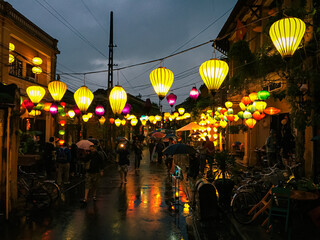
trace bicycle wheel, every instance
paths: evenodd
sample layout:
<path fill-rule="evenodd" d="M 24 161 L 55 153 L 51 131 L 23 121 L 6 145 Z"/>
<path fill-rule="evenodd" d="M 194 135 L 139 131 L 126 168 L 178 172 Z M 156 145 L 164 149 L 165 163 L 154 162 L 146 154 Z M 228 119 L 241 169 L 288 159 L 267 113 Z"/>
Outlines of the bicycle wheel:
<path fill-rule="evenodd" d="M 49 193 L 52 199 L 52 202 L 56 202 L 60 197 L 61 196 L 61 192 L 59 187 L 54 181 L 46 180 L 42 182 L 42 185 L 45 190 Z"/>
<path fill-rule="evenodd" d="M 42 187 L 38 187 L 30 190 L 27 198 L 28 202 L 30 202 L 35 208 L 40 209 L 50 208 L 52 201 L 50 194 Z"/>
<path fill-rule="evenodd" d="M 247 191 L 243 191 L 235 194 L 232 200 L 231 205 L 232 213 L 234 217 L 239 223 L 244 224 L 249 224 L 253 221 L 252 218 L 256 211 L 254 211 L 250 214 L 247 213 L 251 210 L 251 208 L 257 203 L 256 199 L 252 193 Z"/>

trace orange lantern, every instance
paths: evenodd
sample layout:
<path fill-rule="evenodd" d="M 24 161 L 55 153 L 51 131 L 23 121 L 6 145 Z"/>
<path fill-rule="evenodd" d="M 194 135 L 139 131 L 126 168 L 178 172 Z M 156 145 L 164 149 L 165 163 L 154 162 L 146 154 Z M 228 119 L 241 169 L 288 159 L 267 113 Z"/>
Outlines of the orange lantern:
<path fill-rule="evenodd" d="M 269 115 L 273 115 L 278 114 L 281 110 L 274 107 L 269 107 L 265 109 L 264 112 Z"/>
<path fill-rule="evenodd" d="M 258 100 L 257 93 L 255 92 L 253 92 L 249 94 L 249 99 L 250 97 L 251 102 L 255 102 L 253 101 Z"/>
<path fill-rule="evenodd" d="M 121 120 L 121 124 L 124 126 L 126 124 L 126 120 L 122 119 L 124 120 Z"/>
<path fill-rule="evenodd" d="M 59 144 L 62 145 L 65 143 L 65 140 L 61 139 L 60 141 L 59 139 Z"/>
<path fill-rule="evenodd" d="M 112 125 L 115 121 L 115 119 L 114 118 L 110 118 L 109 121 Z"/>
<path fill-rule="evenodd" d="M 246 105 L 247 105 L 251 103 L 251 98 L 250 100 L 249 96 L 244 96 L 241 100 L 242 103 Z"/>
<path fill-rule="evenodd" d="M 43 110 L 47 112 L 49 111 L 52 104 L 53 103 L 45 103 L 44 106 Z"/>
<path fill-rule="evenodd" d="M 263 113 L 258 112 L 260 111 L 255 111 L 252 115 L 253 118 L 257 120 L 260 120 L 264 118 L 265 116 L 265 114 Z"/>
<path fill-rule="evenodd" d="M 248 118 L 245 122 L 248 127 L 252 129 L 255 125 L 256 124 L 256 120 L 251 118 L 249 120 Z"/>
<path fill-rule="evenodd" d="M 227 113 L 227 109 L 226 108 L 222 108 L 220 111 L 220 113 L 223 115 L 226 111 Z"/>

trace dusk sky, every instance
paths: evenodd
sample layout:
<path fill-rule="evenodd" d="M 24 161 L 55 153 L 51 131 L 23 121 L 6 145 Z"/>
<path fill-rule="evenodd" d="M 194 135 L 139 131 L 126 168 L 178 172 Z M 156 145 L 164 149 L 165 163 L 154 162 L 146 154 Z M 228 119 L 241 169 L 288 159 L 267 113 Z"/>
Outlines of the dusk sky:
<path fill-rule="evenodd" d="M 57 73 L 82 73 L 103 70 L 107 70 L 108 58 L 109 30 L 110 10 L 114 15 L 114 42 L 117 46 L 114 50 L 114 59 L 115 69 L 138 63 L 161 58 L 208 41 L 216 37 L 227 19 L 237 1 L 231 0 L 104 0 L 7 0 L 13 7 L 54 38 L 58 40 L 58 48 L 61 52 L 58 56 Z M 210 59 L 213 51 L 210 43 L 198 48 L 165 60 L 163 65 L 174 73 L 175 80 L 168 94 L 172 92 L 178 96 L 177 103 L 184 102 L 193 86 L 199 87 L 203 84 L 198 69 L 203 62 Z M 136 96 L 141 93 L 143 101 L 148 97 L 154 102 L 158 103 L 158 98 L 153 89 L 148 76 L 152 70 L 160 66 L 158 62 L 137 67 L 129 68 L 114 72 L 114 86 L 118 81 L 128 93 Z M 86 84 L 92 92 L 99 88 L 107 89 L 107 72 L 86 75 Z M 73 91 L 83 85 L 83 75 L 67 75 L 61 74 L 61 80 L 67 84 L 69 89 Z M 165 98 L 162 102 L 165 112 L 171 109 Z"/>

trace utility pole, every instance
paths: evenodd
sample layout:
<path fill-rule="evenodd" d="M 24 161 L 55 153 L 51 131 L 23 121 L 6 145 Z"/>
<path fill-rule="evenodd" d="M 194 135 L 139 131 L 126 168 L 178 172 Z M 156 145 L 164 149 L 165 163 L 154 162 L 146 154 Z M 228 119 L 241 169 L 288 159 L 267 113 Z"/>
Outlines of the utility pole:
<path fill-rule="evenodd" d="M 113 44 L 113 13 L 111 10 L 110 15 L 110 27 L 109 44 L 109 51 L 108 68 L 108 89 L 112 89 L 113 87 L 113 49 L 115 46 Z"/>

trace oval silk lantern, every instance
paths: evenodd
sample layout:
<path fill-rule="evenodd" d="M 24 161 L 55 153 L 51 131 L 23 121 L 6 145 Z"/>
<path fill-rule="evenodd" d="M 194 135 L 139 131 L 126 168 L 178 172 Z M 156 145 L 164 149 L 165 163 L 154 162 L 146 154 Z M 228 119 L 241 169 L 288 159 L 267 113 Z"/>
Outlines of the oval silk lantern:
<path fill-rule="evenodd" d="M 252 129 L 255 125 L 256 124 L 256 120 L 251 118 L 249 120 L 248 118 L 245 122 L 248 127 Z"/>
<path fill-rule="evenodd" d="M 104 124 L 106 120 L 104 116 L 102 116 L 99 118 L 99 122 L 102 126 Z"/>
<path fill-rule="evenodd" d="M 53 81 L 48 84 L 48 89 L 51 95 L 54 100 L 55 101 L 60 102 L 63 97 L 67 89 L 67 85 L 64 83 L 58 80 L 54 81 Z"/>
<path fill-rule="evenodd" d="M 91 104 L 94 97 L 93 93 L 89 90 L 89 88 L 84 85 L 85 86 L 80 87 L 74 94 L 74 99 L 77 105 L 81 112 L 86 112 L 87 110 Z"/>
<path fill-rule="evenodd" d="M 116 121 L 115 120 L 114 118 L 110 118 L 109 120 L 110 124 L 112 124 Z"/>
<path fill-rule="evenodd" d="M 120 86 L 116 85 L 117 86 L 113 87 L 110 93 L 109 98 L 109 102 L 112 110 L 114 114 L 121 114 L 122 111 L 127 101 L 127 94 L 124 89 Z"/>
<path fill-rule="evenodd" d="M 193 87 L 189 94 L 190 98 L 194 100 L 196 100 L 199 96 L 199 92 L 196 87 Z"/>
<path fill-rule="evenodd" d="M 245 105 L 247 105 L 251 103 L 251 101 L 249 97 L 250 96 L 244 96 L 241 100 L 241 102 Z"/>
<path fill-rule="evenodd" d="M 258 99 L 261 100 L 267 100 L 269 98 L 270 94 L 268 91 L 264 90 L 260 91 L 257 93 L 257 95 Z"/>
<path fill-rule="evenodd" d="M 121 124 L 121 120 L 119 118 L 115 120 L 115 124 L 118 128 Z"/>
<path fill-rule="evenodd" d="M 153 87 L 160 100 L 162 100 L 166 95 L 170 89 L 174 80 L 174 75 L 172 71 L 164 67 L 159 67 L 151 72 L 149 78 L 150 76 L 150 80 Z"/>
<path fill-rule="evenodd" d="M 45 95 L 45 89 L 43 87 L 39 86 L 31 86 L 27 88 L 26 91 L 29 98 L 32 102 L 32 103 L 36 105 L 37 104 L 40 102 Z"/>

